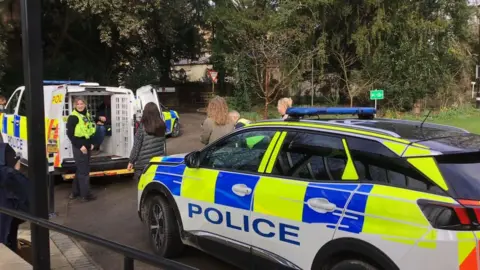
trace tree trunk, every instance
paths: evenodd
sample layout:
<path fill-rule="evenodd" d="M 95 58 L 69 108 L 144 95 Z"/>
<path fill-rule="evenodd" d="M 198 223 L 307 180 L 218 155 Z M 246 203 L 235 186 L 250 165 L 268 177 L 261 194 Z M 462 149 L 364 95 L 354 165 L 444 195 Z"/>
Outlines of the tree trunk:
<path fill-rule="evenodd" d="M 354 97 L 350 96 L 350 107 L 353 107 L 353 98 Z"/>
<path fill-rule="evenodd" d="M 264 118 L 265 120 L 268 119 L 268 114 L 269 96 L 270 96 L 269 89 L 269 80 L 268 67 L 266 67 L 265 70 L 265 87 L 264 91 L 265 95 L 265 101 L 264 114 Z"/>
<path fill-rule="evenodd" d="M 268 119 L 268 107 L 269 103 L 267 98 L 266 100 L 265 98 L 264 117 L 265 120 Z"/>

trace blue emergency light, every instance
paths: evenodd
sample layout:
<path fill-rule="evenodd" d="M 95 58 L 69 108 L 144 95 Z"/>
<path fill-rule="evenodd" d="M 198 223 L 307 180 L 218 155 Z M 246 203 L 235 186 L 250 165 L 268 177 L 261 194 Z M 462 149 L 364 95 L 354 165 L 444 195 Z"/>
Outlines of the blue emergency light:
<path fill-rule="evenodd" d="M 290 117 L 295 118 L 308 116 L 331 115 L 357 115 L 360 117 L 372 118 L 376 113 L 376 109 L 373 107 L 292 107 L 287 109 L 286 113 Z"/>
<path fill-rule="evenodd" d="M 85 83 L 85 81 L 76 81 L 52 80 L 44 80 L 43 83 L 45 85 L 64 85 L 62 84 L 71 85 L 79 85 Z"/>

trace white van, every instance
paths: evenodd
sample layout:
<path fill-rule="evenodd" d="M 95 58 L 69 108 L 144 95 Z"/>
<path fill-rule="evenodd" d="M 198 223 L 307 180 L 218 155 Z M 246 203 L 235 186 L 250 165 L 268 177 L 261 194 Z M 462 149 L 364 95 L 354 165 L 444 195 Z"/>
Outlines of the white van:
<path fill-rule="evenodd" d="M 111 98 L 111 136 L 105 136 L 101 154 L 91 157 L 91 176 L 104 176 L 124 174 L 129 174 L 133 172 L 127 169 L 129 155 L 133 144 L 135 126 L 141 117 L 142 110 L 147 102 L 154 102 L 158 106 L 165 120 L 165 115 L 169 114 L 167 133 L 173 133 L 175 128 L 179 130 L 178 115 L 175 111 L 163 112 L 157 96 L 156 90 L 150 86 L 144 86 L 137 90 L 135 95 L 129 88 L 101 86 L 97 83 L 88 83 L 81 81 L 44 81 L 45 127 L 45 131 L 48 165 L 49 173 L 62 175 L 64 179 L 73 179 L 76 167 L 74 163 L 71 143 L 66 134 L 66 121 L 73 108 L 73 101 L 76 96 L 81 96 L 85 98 L 89 112 L 95 117 L 97 107 L 104 101 L 105 95 Z M 27 128 L 25 86 L 16 89 L 9 99 L 0 121 L 2 135 L 4 142 L 8 142 L 16 151 L 21 158 L 21 163 L 28 166 Z"/>

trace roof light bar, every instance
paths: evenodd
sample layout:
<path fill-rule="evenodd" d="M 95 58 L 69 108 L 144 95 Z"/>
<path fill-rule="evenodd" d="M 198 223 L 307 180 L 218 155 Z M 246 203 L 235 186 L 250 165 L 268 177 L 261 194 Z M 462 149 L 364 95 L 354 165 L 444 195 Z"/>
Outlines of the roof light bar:
<path fill-rule="evenodd" d="M 79 85 L 85 83 L 85 81 L 76 81 L 52 80 L 44 80 L 43 83 L 45 85 L 60 85 L 64 84 L 69 85 Z"/>
<path fill-rule="evenodd" d="M 307 116 L 330 115 L 357 115 L 360 117 L 373 117 L 376 113 L 376 109 L 373 107 L 314 107 L 292 107 L 288 108 L 286 113 L 290 117 L 296 118 L 301 117 Z"/>

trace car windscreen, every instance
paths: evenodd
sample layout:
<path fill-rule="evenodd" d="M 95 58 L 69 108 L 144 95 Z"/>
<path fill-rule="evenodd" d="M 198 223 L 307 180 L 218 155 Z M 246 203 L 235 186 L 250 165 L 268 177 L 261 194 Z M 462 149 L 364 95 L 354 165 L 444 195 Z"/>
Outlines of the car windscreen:
<path fill-rule="evenodd" d="M 476 152 L 472 153 L 452 154 L 436 156 L 438 166 L 444 178 L 455 192 L 458 199 L 480 200 L 480 152 Z"/>

